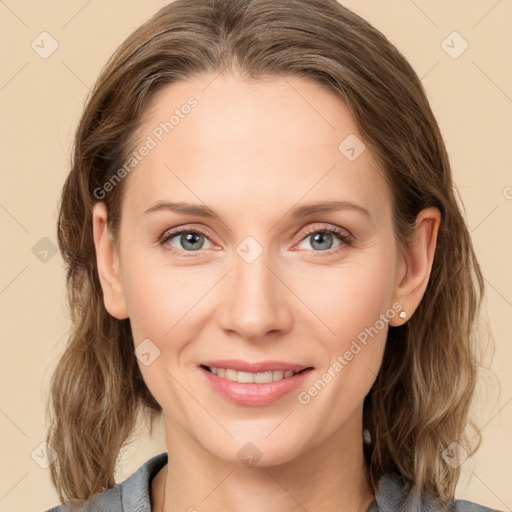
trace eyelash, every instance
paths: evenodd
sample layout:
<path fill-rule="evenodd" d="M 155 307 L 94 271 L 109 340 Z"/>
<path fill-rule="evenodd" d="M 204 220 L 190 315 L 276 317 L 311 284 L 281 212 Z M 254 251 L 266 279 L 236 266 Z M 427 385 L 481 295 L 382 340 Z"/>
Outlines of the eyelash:
<path fill-rule="evenodd" d="M 341 243 L 338 247 L 322 251 L 317 251 L 311 250 L 311 252 L 318 253 L 322 255 L 332 255 L 345 248 L 353 246 L 354 236 L 345 230 L 325 225 L 316 225 L 308 228 L 298 242 L 305 240 L 309 235 L 317 233 L 325 233 L 332 234 L 338 237 Z M 194 233 L 201 234 L 211 241 L 211 235 L 205 230 L 198 228 L 194 228 L 187 226 L 173 230 L 167 231 L 157 240 L 162 247 L 171 239 L 184 233 Z M 183 251 L 167 245 L 164 250 L 170 250 L 173 254 L 184 255 L 187 257 L 193 257 L 197 251 Z"/>

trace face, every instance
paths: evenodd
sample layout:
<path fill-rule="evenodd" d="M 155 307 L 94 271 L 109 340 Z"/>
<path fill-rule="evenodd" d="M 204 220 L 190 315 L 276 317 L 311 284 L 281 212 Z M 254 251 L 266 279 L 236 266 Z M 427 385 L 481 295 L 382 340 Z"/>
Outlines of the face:
<path fill-rule="evenodd" d="M 249 83 L 235 76 L 206 75 L 175 84 L 158 93 L 140 131 L 139 162 L 126 178 L 118 252 L 119 294 L 106 296 L 106 306 L 116 317 L 129 317 L 136 347 L 140 346 L 139 365 L 147 386 L 164 410 L 166 426 L 181 430 L 206 451 L 223 460 L 238 463 L 251 442 L 269 465 L 287 462 L 340 432 L 359 432 L 363 401 L 379 371 L 388 328 L 398 320 L 397 289 L 405 270 L 393 235 L 391 195 L 368 150 L 360 146 L 362 138 L 344 102 L 312 81 L 296 77 L 276 78 Z M 171 203 L 185 203 L 195 208 L 172 208 Z M 334 208 L 305 208 L 335 202 Z"/>

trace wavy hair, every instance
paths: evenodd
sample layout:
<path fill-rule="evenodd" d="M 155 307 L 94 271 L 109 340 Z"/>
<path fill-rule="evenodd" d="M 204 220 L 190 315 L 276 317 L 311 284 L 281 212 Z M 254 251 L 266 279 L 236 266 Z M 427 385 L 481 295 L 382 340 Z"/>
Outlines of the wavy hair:
<path fill-rule="evenodd" d="M 446 147 L 419 77 L 394 45 L 369 23 L 334 0 L 177 0 L 165 6 L 131 34 L 111 56 L 88 97 L 74 139 L 71 170 L 65 182 L 59 204 L 58 243 L 66 265 L 71 328 L 65 349 L 52 376 L 47 412 L 50 419 L 46 440 L 58 454 L 50 475 L 61 500 L 84 500 L 115 485 L 114 473 L 119 454 L 137 424 L 139 412 L 151 425 L 162 410 L 145 385 L 136 360 L 129 321 L 112 318 L 104 307 L 93 242 L 92 207 L 98 200 L 94 193 L 118 172 L 134 149 L 138 131 L 151 100 L 163 87 L 205 73 L 238 73 L 249 81 L 277 75 L 310 78 L 322 87 L 334 92 L 348 107 L 392 192 L 394 229 L 397 242 L 403 249 L 410 239 L 416 215 L 429 205 L 439 208 L 442 217 L 430 279 L 422 301 L 412 318 L 404 325 L 390 328 L 381 369 L 363 405 L 363 427 L 370 432 L 371 442 L 364 445 L 365 462 L 373 492 L 383 474 L 395 472 L 402 476 L 411 493 L 432 494 L 446 504 L 453 498 L 460 470 L 447 466 L 440 453 L 455 440 L 473 455 L 482 440 L 476 431 L 477 444 L 470 447 L 467 425 L 476 426 L 470 418 L 479 365 L 477 320 L 485 286 L 452 177 Z M 102 198 L 107 207 L 109 228 L 118 243 L 120 208 L 125 178 Z"/>

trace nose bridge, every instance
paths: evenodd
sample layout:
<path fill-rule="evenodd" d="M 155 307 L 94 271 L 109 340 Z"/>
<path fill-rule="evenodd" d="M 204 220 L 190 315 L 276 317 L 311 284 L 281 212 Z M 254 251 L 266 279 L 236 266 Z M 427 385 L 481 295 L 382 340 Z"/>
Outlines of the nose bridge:
<path fill-rule="evenodd" d="M 260 245 L 259 253 L 253 241 L 249 240 L 241 243 L 237 249 L 237 253 L 234 257 L 234 266 L 229 275 L 226 285 L 229 289 L 226 296 L 230 298 L 225 302 L 222 316 L 222 328 L 238 332 L 242 337 L 253 340 L 264 338 L 270 331 L 288 330 L 291 318 L 282 283 L 270 269 L 272 264 L 269 251 L 263 251 Z"/>

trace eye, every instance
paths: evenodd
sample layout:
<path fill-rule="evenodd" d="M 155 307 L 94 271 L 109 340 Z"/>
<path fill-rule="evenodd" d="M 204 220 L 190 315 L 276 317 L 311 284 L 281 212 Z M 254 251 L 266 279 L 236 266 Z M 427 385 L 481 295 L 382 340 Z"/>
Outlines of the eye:
<path fill-rule="evenodd" d="M 205 241 L 211 245 L 209 235 L 201 230 L 184 227 L 176 230 L 168 231 L 161 237 L 160 244 L 168 247 L 173 252 L 181 253 L 186 252 L 194 252 L 212 247 L 205 246 Z"/>
<path fill-rule="evenodd" d="M 329 254 L 338 250 L 342 250 L 344 247 L 351 246 L 353 242 L 353 236 L 348 232 L 340 228 L 324 225 L 314 225 L 306 231 L 305 236 L 303 235 L 301 244 L 308 241 L 315 252 L 328 252 Z M 333 247 L 333 239 L 337 238 L 339 241 L 338 245 Z"/>
<path fill-rule="evenodd" d="M 317 252 L 331 254 L 350 246 L 353 244 L 354 238 L 349 232 L 341 228 L 331 226 L 322 224 L 316 224 L 307 229 L 306 233 L 302 233 L 301 244 L 309 240 L 311 245 L 310 247 L 305 247 L 297 246 L 301 249 L 311 250 Z M 167 231 L 159 238 L 159 243 L 167 249 L 176 254 L 193 256 L 192 253 L 197 252 L 203 249 L 208 249 L 213 247 L 209 234 L 201 229 L 186 226 Z M 338 245 L 333 246 L 333 240 L 338 239 Z"/>

